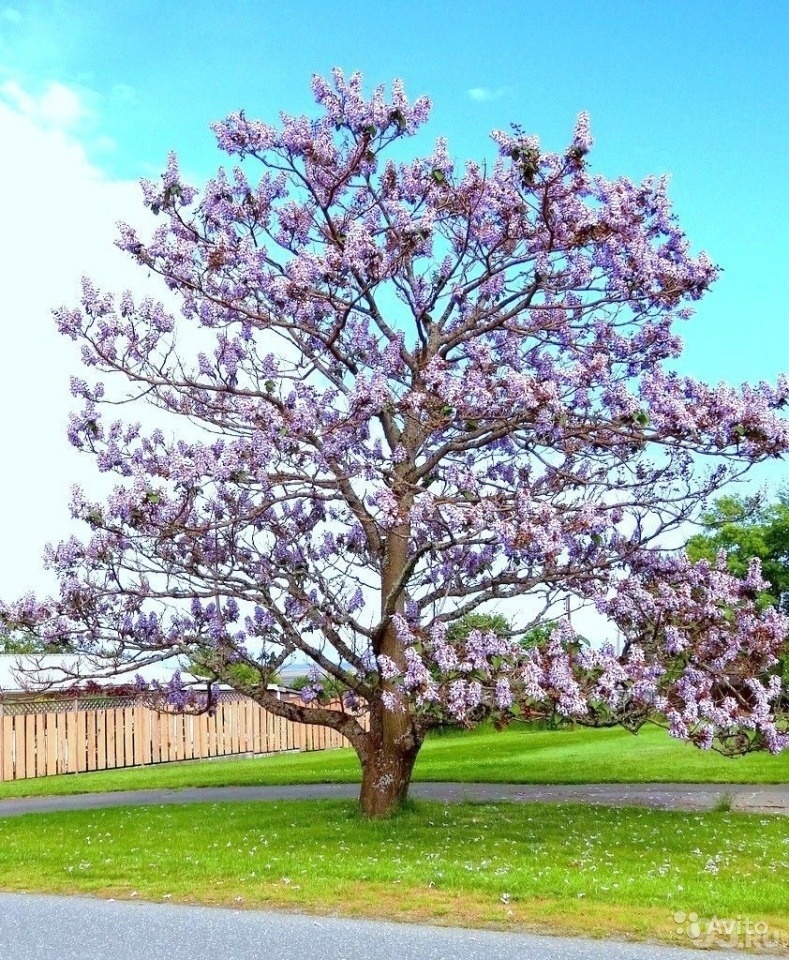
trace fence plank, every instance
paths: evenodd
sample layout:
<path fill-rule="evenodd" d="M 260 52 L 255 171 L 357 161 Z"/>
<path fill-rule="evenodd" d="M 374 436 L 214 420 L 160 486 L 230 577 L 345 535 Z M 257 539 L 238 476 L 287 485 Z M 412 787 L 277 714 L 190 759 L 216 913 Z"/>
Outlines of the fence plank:
<path fill-rule="evenodd" d="M 183 751 L 184 739 L 183 716 L 176 714 L 171 716 L 169 726 L 171 738 L 171 759 L 176 760 L 181 760 L 184 756 Z"/>
<path fill-rule="evenodd" d="M 241 754 L 248 752 L 247 743 L 247 702 L 244 700 L 239 700 L 237 704 L 238 736 L 238 753 Z"/>
<path fill-rule="evenodd" d="M 40 714 L 34 714 L 32 718 L 33 719 L 32 730 L 33 743 L 31 761 L 28 767 L 27 776 L 33 778 L 39 776 L 41 745 L 43 742 L 43 732 Z"/>
<path fill-rule="evenodd" d="M 117 768 L 125 766 L 124 738 L 123 719 L 123 711 L 119 707 L 107 712 L 112 714 L 112 727 L 113 753 L 114 755 L 113 766 Z"/>
<path fill-rule="evenodd" d="M 196 743 L 195 744 L 196 756 L 203 760 L 207 755 L 208 723 L 209 718 L 204 712 L 195 718 Z"/>
<path fill-rule="evenodd" d="M 115 742 L 116 762 L 119 767 L 126 767 L 131 765 L 126 755 L 126 717 L 124 707 L 117 707 L 115 710 Z"/>
<path fill-rule="evenodd" d="M 148 714 L 150 725 L 151 757 L 151 763 L 159 763 L 161 759 L 161 747 L 160 716 L 158 712 L 153 710 L 149 710 Z"/>
<path fill-rule="evenodd" d="M 261 751 L 262 754 L 268 754 L 270 751 L 270 715 L 268 711 L 261 707 L 260 720 L 261 730 L 260 728 Z"/>
<path fill-rule="evenodd" d="M 76 742 L 77 722 L 77 712 L 70 710 L 63 716 L 64 771 L 73 774 L 76 770 L 76 760 L 77 746 Z M 96 755 L 98 764 L 98 735 L 96 741 Z M 99 720 L 99 716 L 97 712 L 96 717 L 96 727 L 98 728 Z"/>
<path fill-rule="evenodd" d="M 220 707 L 216 706 L 212 715 L 208 717 L 208 756 L 213 757 L 217 756 L 218 747 L 217 742 L 218 720 Z"/>
<path fill-rule="evenodd" d="M 240 745 L 239 734 L 241 725 L 239 715 L 241 711 L 238 708 L 238 701 L 231 701 L 229 705 L 230 707 L 230 753 L 235 754 L 240 753 Z"/>
<path fill-rule="evenodd" d="M 15 778 L 14 755 L 14 740 L 15 736 L 14 729 L 14 717 L 4 715 L 2 718 L 2 741 L 0 744 L 0 775 L 3 781 L 13 780 Z"/>
<path fill-rule="evenodd" d="M 125 710 L 121 707 L 115 708 L 115 721 L 116 725 L 115 734 L 115 741 L 116 763 L 123 768 L 131 765 L 126 755 L 126 721 Z"/>
<path fill-rule="evenodd" d="M 87 747 L 88 733 L 88 711 L 75 711 L 74 715 L 76 722 L 76 751 L 74 761 L 72 768 L 75 772 L 83 772 L 87 770 L 87 755 L 88 751 Z"/>
<path fill-rule="evenodd" d="M 184 733 L 183 716 L 176 714 L 169 717 L 169 727 L 171 731 L 171 759 L 176 760 L 180 760 L 184 759 Z"/>
<path fill-rule="evenodd" d="M 231 751 L 231 727 L 232 719 L 230 711 L 230 704 L 223 701 L 217 715 L 218 716 L 217 737 L 217 756 L 223 756 L 228 755 Z"/>
<path fill-rule="evenodd" d="M 280 718 L 275 714 L 270 714 L 271 726 L 271 737 L 270 752 L 279 752 L 282 748 L 281 737 Z"/>
<path fill-rule="evenodd" d="M 182 759 L 192 759 L 194 755 L 194 714 L 187 714 L 182 717 Z"/>
<path fill-rule="evenodd" d="M 68 772 L 67 761 L 67 757 L 68 749 L 67 742 L 66 721 L 69 715 L 69 711 L 57 714 L 57 773 L 59 774 Z M 95 758 L 95 744 L 94 750 L 87 753 L 90 758 Z"/>
<path fill-rule="evenodd" d="M 166 713 L 160 713 L 158 718 L 159 722 L 160 748 L 160 761 L 167 762 L 171 760 L 171 717 Z"/>
<path fill-rule="evenodd" d="M 47 771 L 48 775 L 54 775 L 59 773 L 60 760 L 59 753 L 59 746 L 60 736 L 59 725 L 60 715 L 55 712 L 48 713 L 47 734 Z"/>
<path fill-rule="evenodd" d="M 226 755 L 232 755 L 238 752 L 237 747 L 238 742 L 237 737 L 238 733 L 237 728 L 237 717 L 236 704 L 230 700 L 226 705 L 226 720 L 227 726 L 224 732 L 224 751 Z"/>
<path fill-rule="evenodd" d="M 190 714 L 184 717 L 185 746 L 184 755 L 184 759 L 193 759 L 195 756 L 195 738 L 196 734 L 195 727 L 195 714 Z"/>
<path fill-rule="evenodd" d="M 221 731 L 223 724 L 223 703 L 217 703 L 214 710 L 214 714 L 211 718 L 209 741 L 210 756 L 215 757 L 220 756 L 222 751 L 222 746 Z"/>
<path fill-rule="evenodd" d="M 180 714 L 174 714 L 172 717 L 172 737 L 174 760 L 182 760 L 186 758 L 185 747 L 186 742 L 185 717 Z"/>
<path fill-rule="evenodd" d="M 103 713 L 104 727 L 104 739 L 106 747 L 105 763 L 104 768 L 111 769 L 115 767 L 115 734 L 114 711 L 106 711 Z"/>
<path fill-rule="evenodd" d="M 285 751 L 287 742 L 286 735 L 286 729 L 284 719 L 280 715 L 275 715 L 276 736 L 277 744 L 277 752 Z"/>
<path fill-rule="evenodd" d="M 24 731 L 24 750 L 18 750 L 17 757 L 17 767 L 22 759 L 22 768 L 21 773 L 17 772 L 17 778 L 27 778 L 35 775 L 35 741 L 34 737 L 35 723 L 35 715 L 26 715 L 22 727 Z"/>
<path fill-rule="evenodd" d="M 87 771 L 95 771 L 97 767 L 98 750 L 97 745 L 97 735 L 98 711 L 90 711 L 85 713 L 86 719 L 86 747 L 87 751 L 86 764 Z M 61 715 L 60 719 L 63 720 L 65 715 Z"/>
<path fill-rule="evenodd" d="M 247 730 L 248 742 L 247 750 L 252 754 L 257 754 L 257 732 L 259 728 L 258 720 L 259 706 L 255 701 L 249 700 L 247 704 L 249 721 Z"/>
<path fill-rule="evenodd" d="M 132 709 L 133 721 L 133 761 L 135 765 L 146 765 L 151 763 L 148 711 L 143 707 L 137 706 Z"/>
<path fill-rule="evenodd" d="M 215 716 L 207 713 L 204 717 L 204 743 L 203 748 L 205 758 L 213 756 L 212 749 L 212 732 L 215 726 Z"/>
<path fill-rule="evenodd" d="M 43 714 L 36 714 L 34 728 L 34 740 L 35 760 L 33 769 L 30 773 L 31 776 L 38 777 L 46 775 L 46 722 Z"/>
<path fill-rule="evenodd" d="M 251 725 L 250 729 L 251 747 L 251 752 L 256 755 L 260 753 L 260 707 L 256 702 L 252 702 L 251 707 Z"/>
<path fill-rule="evenodd" d="M 217 705 L 214 721 L 214 756 L 220 756 L 224 755 L 224 732 L 226 724 L 225 713 L 226 704 L 222 702 Z"/>
<path fill-rule="evenodd" d="M 241 740 L 241 753 L 249 753 L 253 752 L 252 717 L 251 701 L 246 699 L 240 702 L 242 718 L 240 734 Z"/>
<path fill-rule="evenodd" d="M 107 720 L 105 711 L 96 711 L 96 769 L 102 770 L 107 768 Z"/>
<path fill-rule="evenodd" d="M 132 766 L 136 765 L 134 754 L 134 740 L 133 735 L 134 713 L 134 708 L 130 707 L 123 707 L 123 713 L 124 735 L 124 744 L 125 766 Z"/>
<path fill-rule="evenodd" d="M 276 716 L 277 726 L 277 730 L 278 752 L 283 751 L 287 749 L 287 732 L 285 720 L 282 716 Z"/>

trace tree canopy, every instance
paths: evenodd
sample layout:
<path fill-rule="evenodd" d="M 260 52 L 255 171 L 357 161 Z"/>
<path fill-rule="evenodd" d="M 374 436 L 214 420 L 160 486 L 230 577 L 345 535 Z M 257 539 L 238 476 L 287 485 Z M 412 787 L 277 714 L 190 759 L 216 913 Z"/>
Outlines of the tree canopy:
<path fill-rule="evenodd" d="M 41 652 L 41 646 L 33 635 L 8 635 L 0 634 L 0 654 L 28 654 Z"/>
<path fill-rule="evenodd" d="M 782 594 L 789 591 L 789 489 L 785 488 L 779 492 L 776 502 L 765 503 L 762 499 L 730 495 L 718 499 L 710 510 L 701 515 L 703 532 L 691 537 L 687 545 L 688 556 L 693 560 L 714 560 L 720 550 L 727 553 L 727 567 L 736 577 L 745 577 L 752 558 L 758 558 L 767 584 L 766 593 L 776 603 Z"/>
<path fill-rule="evenodd" d="M 664 179 L 608 179 L 589 170 L 589 120 L 581 114 L 567 149 L 552 153 L 518 127 L 493 133 L 495 161 L 457 163 L 441 138 L 427 155 L 403 161 L 404 144 L 429 118 L 428 98 L 408 100 L 399 81 L 364 96 L 360 75 L 313 79 L 316 116 L 283 116 L 276 126 L 237 112 L 214 126 L 219 148 L 236 160 L 199 190 L 186 182 L 173 154 L 159 182 L 143 182 L 144 203 L 161 221 L 148 238 L 123 224 L 118 243 L 148 274 L 159 275 L 180 309 L 126 292 L 114 297 L 85 279 L 81 305 L 56 311 L 58 330 L 80 344 L 85 373 L 70 385 L 82 408 L 71 417 L 70 440 L 119 480 L 106 500 L 75 492 L 71 507 L 88 532 L 47 549 L 46 562 L 60 577 L 60 594 L 50 600 L 29 597 L 3 608 L 6 622 L 35 629 L 47 642 L 66 640 L 102 670 L 184 654 L 277 714 L 341 730 L 358 752 L 363 769 L 362 808 L 376 816 L 402 801 L 425 732 L 448 718 L 466 724 L 484 715 L 571 716 L 583 723 L 639 725 L 660 713 L 676 736 L 733 751 L 785 745 L 771 711 L 777 688 L 761 678 L 773 661 L 786 625 L 774 610 L 757 610 L 758 567 L 738 581 L 722 565 L 663 554 L 660 539 L 689 519 L 726 481 L 789 447 L 789 428 L 779 412 L 789 397 L 789 385 L 711 386 L 672 371 L 682 343 L 676 330 L 718 274 L 706 254 L 693 255 L 670 207 Z M 555 613 L 568 592 L 596 606 L 626 630 L 625 650 L 580 644 L 565 620 L 529 648 L 496 630 L 451 631 L 462 617 L 516 607 L 520 634 Z M 347 690 L 340 704 L 328 704 L 318 683 L 304 687 L 302 705 L 275 700 L 266 682 L 295 653 Z M 130 400 L 159 410 L 161 426 L 149 429 L 118 417 L 118 402 Z M 174 686 L 169 695 L 177 707 L 202 703 Z"/>

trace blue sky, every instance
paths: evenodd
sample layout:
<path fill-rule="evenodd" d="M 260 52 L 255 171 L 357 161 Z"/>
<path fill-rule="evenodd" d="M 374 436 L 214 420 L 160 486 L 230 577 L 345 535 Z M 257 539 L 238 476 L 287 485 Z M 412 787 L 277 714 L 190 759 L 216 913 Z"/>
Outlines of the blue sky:
<path fill-rule="evenodd" d="M 590 111 L 597 145 L 592 161 L 600 172 L 639 177 L 651 172 L 670 174 L 676 208 L 694 244 L 706 248 L 727 272 L 687 333 L 690 369 L 712 378 L 770 377 L 782 369 L 782 351 L 765 347 L 785 342 L 782 274 L 787 263 L 789 206 L 783 180 L 789 170 L 789 5 L 782 0 L 622 2 L 557 1 L 540 7 L 512 2 L 302 2 L 294 4 L 250 0 L 108 3 L 104 0 L 34 0 L 5 8 L 0 19 L 0 76 L 36 96 L 55 80 L 78 93 L 87 110 L 78 132 L 92 160 L 113 178 L 136 178 L 159 170 L 168 149 L 177 148 L 187 169 L 206 176 L 218 162 L 207 123 L 238 107 L 267 118 L 310 109 L 309 75 L 335 66 L 363 71 L 372 84 L 402 76 L 410 92 L 430 94 L 436 104 L 430 134 L 447 135 L 456 157 L 479 156 L 488 151 L 487 131 L 515 120 L 540 135 L 548 147 L 562 147 L 581 108 Z"/>
<path fill-rule="evenodd" d="M 0 538 L 18 537 L 18 517 L 36 515 L 40 528 L 28 533 L 30 555 L 39 558 L 43 540 L 59 536 L 69 484 L 85 478 L 63 439 L 69 372 L 78 373 L 78 360 L 59 341 L 49 317 L 51 306 L 73 299 L 79 274 L 86 271 L 110 288 L 128 277 L 111 248 L 114 220 L 140 217 L 135 179 L 159 173 L 169 148 L 178 150 L 185 170 L 207 177 L 221 160 L 207 125 L 235 108 L 272 120 L 281 109 L 294 113 L 311 109 L 310 75 L 337 67 L 362 70 L 371 85 L 402 76 L 411 95 L 427 93 L 435 103 L 429 136 L 446 135 L 456 159 L 489 155 L 488 130 L 517 122 L 552 149 L 565 145 L 579 110 L 589 110 L 597 146 L 591 158 L 595 170 L 610 176 L 669 173 L 677 212 L 696 249 L 705 248 L 725 272 L 684 332 L 687 348 L 682 368 L 706 380 L 770 380 L 789 367 L 785 281 L 789 259 L 789 55 L 789 4 L 782 0 L 556 1 L 540 5 L 501 0 L 484 2 L 269 2 L 265 0 L 136 0 L 125 5 L 96 0 L 0 0 L 0 173 L 6 186 L 4 235 L 0 242 L 6 294 L 0 338 L 3 356 L 13 358 L 0 388 L 6 448 L 21 452 L 29 468 L 24 477 L 6 481 L 0 501 Z M 758 474 L 771 483 L 783 478 L 781 466 Z M 19 396 L 25 397 L 25 418 L 17 414 Z M 0 572 L 17 580 L 17 568 Z"/>

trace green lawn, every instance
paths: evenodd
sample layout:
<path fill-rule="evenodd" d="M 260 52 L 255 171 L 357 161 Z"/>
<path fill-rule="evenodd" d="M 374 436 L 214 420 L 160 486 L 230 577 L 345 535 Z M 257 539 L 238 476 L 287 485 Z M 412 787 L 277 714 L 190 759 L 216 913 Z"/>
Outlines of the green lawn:
<path fill-rule="evenodd" d="M 675 912 L 759 921 L 789 944 L 789 824 L 785 818 L 720 813 L 694 814 L 572 805 L 460 804 L 416 803 L 390 820 L 362 820 L 351 801 L 301 801 L 129 808 L 30 815 L 0 821 L 0 888 L 254 907 L 264 906 L 478 926 L 561 931 L 591 935 L 625 935 L 689 943 L 673 918 Z"/>
<path fill-rule="evenodd" d="M 726 758 L 671 739 L 662 729 L 646 728 L 636 737 L 622 730 L 593 730 L 581 728 L 558 731 L 533 730 L 517 725 L 498 733 L 488 727 L 472 733 L 451 733 L 431 737 L 423 748 L 416 765 L 415 780 L 539 783 L 672 782 L 749 783 L 779 783 L 789 781 L 789 751 L 777 757 L 758 753 L 740 758 Z M 185 787 L 358 781 L 361 772 L 354 752 L 350 749 L 316 753 L 281 755 L 262 758 L 176 763 L 134 769 L 33 779 L 0 784 L 0 797 L 141 789 L 161 787 L 181 788 Z"/>

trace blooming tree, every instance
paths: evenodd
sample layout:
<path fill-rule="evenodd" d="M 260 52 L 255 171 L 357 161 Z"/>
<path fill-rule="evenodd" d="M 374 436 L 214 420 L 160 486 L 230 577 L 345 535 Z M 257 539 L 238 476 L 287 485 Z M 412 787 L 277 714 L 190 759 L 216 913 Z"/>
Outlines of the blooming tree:
<path fill-rule="evenodd" d="M 76 490 L 71 508 L 90 533 L 48 549 L 47 562 L 59 575 L 60 595 L 45 602 L 31 598 L 3 608 L 6 621 L 77 649 L 112 668 L 187 654 L 214 680 L 231 684 L 280 716 L 335 728 L 349 739 L 362 763 L 361 808 L 371 816 L 385 813 L 405 798 L 415 757 L 429 728 L 441 722 L 561 713 L 584 723 L 638 725 L 663 716 L 676 736 L 734 751 L 786 745 L 771 711 L 777 683 L 769 676 L 786 624 L 774 610 L 757 610 L 758 567 L 742 582 L 725 573 L 725 561 L 693 563 L 660 553 L 661 537 L 693 516 L 700 503 L 753 463 L 787 450 L 789 427 L 776 411 L 789 399 L 789 384 L 711 387 L 671 371 L 682 344 L 674 329 L 717 276 L 706 255 L 693 256 L 669 206 L 664 180 L 609 180 L 588 171 L 591 137 L 583 114 L 564 153 L 550 153 L 519 129 L 495 133 L 496 162 L 455 164 L 441 139 L 426 156 L 403 162 L 401 144 L 428 119 L 429 100 L 408 101 L 399 82 L 364 97 L 359 75 L 330 79 L 313 79 L 319 118 L 282 116 L 278 127 L 235 113 L 214 127 L 219 147 L 239 161 L 198 191 L 185 183 L 173 156 L 159 183 L 143 183 L 145 203 L 161 222 L 148 240 L 122 225 L 119 244 L 147 273 L 159 275 L 180 305 L 178 317 L 158 301 L 110 296 L 86 280 L 80 308 L 57 310 L 58 329 L 81 344 L 87 379 L 73 379 L 71 392 L 84 402 L 71 421 L 70 440 L 120 479 L 106 500 L 94 502 Z M 625 652 L 583 646 L 565 621 L 529 650 L 512 637 L 479 630 L 453 641 L 452 623 L 479 609 L 520 610 L 520 630 L 545 617 L 568 592 L 595 604 L 626 631 Z M 293 654 L 309 657 L 318 671 L 298 703 L 275 700 L 266 683 Z M 154 430 L 104 416 L 125 395 L 159 408 L 163 426 Z M 342 701 L 328 702 L 319 676 L 341 683 Z M 174 683 L 170 699 L 183 707 L 185 693 Z"/>

